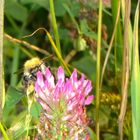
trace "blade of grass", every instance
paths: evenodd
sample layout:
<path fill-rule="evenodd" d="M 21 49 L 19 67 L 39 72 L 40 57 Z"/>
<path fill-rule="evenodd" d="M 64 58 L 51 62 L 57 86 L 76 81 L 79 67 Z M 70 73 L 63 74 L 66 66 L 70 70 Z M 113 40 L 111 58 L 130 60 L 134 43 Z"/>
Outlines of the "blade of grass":
<path fill-rule="evenodd" d="M 61 54 L 61 49 L 59 37 L 58 29 L 56 21 L 55 13 L 54 6 L 54 1 L 52 0 L 49 1 L 50 5 L 50 11 L 52 20 L 52 24 L 54 32 L 55 39 L 56 43 L 56 45 L 60 54 Z"/>
<path fill-rule="evenodd" d="M 14 72 L 18 70 L 19 62 L 19 58 L 20 54 L 19 55 L 20 51 L 20 50 L 17 46 L 15 49 L 14 47 L 14 52 L 13 57 L 14 55 L 12 63 L 11 76 L 10 81 L 10 85 L 14 87 L 15 86 L 16 86 L 18 79 L 18 75 L 13 75 Z"/>
<path fill-rule="evenodd" d="M 129 64 L 131 69 L 131 64 L 132 50 L 132 28 L 130 20 L 129 21 L 128 29 L 127 29 L 129 33 L 129 37 L 128 41 L 130 45 L 129 48 L 129 57 L 130 55 L 129 60 Z M 124 22 L 125 12 L 125 8 L 126 4 L 125 0 L 121 0 L 121 12 L 122 16 L 123 26 L 125 26 Z"/>
<path fill-rule="evenodd" d="M 3 127 L 3 126 L 0 121 L 0 129 L 2 133 L 5 140 L 9 140 L 9 139 L 4 128 Z"/>
<path fill-rule="evenodd" d="M 137 8 L 136 8 L 134 24 L 133 39 L 133 56 L 132 67 L 131 86 L 131 90 L 132 112 L 132 116 L 133 132 L 133 140 L 139 140 L 140 138 L 139 127 L 140 129 L 140 109 L 139 105 L 140 97 L 140 72 L 139 57 L 138 40 L 138 31 L 139 25 L 138 27 L 139 17 L 139 5 L 140 1 L 138 1 Z"/>
<path fill-rule="evenodd" d="M 99 13 L 98 28 L 98 34 L 97 49 L 97 57 L 96 72 L 96 139 L 98 140 L 100 139 L 100 135 L 99 120 L 99 114 L 100 98 L 100 93 L 99 95 L 100 91 L 100 63 L 101 47 L 101 38 L 102 22 L 102 0 L 99 0 Z"/>
<path fill-rule="evenodd" d="M 122 45 L 123 47 L 122 39 L 123 39 L 121 26 L 120 17 L 120 0 L 112 0 L 111 2 L 112 12 L 113 24 L 114 26 L 117 18 L 118 18 L 117 26 L 115 34 L 114 45 L 114 56 L 115 72 L 115 79 L 117 76 L 117 65 L 120 64 L 121 64 L 122 60 Z M 119 11 L 119 15 L 118 17 L 118 13 Z"/>
<path fill-rule="evenodd" d="M 4 79 L 4 75 L 3 60 L 3 37 L 4 23 L 4 0 L 0 0 L 0 97 L 2 97 L 0 100 L 0 118 L 1 120 L 2 110 L 3 106 L 4 108 L 5 100 L 5 90 Z"/>
<path fill-rule="evenodd" d="M 122 140 L 123 140 L 123 127 L 124 119 L 126 111 L 127 105 L 127 98 L 128 94 L 127 96 L 128 91 L 129 71 L 130 70 L 129 63 L 129 49 L 130 45 L 128 41 L 129 37 L 128 27 L 129 27 L 130 12 L 131 10 L 131 1 L 129 0 L 126 3 L 125 11 L 124 26 L 125 24 L 124 29 L 124 40 L 123 53 L 123 57 L 122 74 L 122 79 L 121 90 L 122 96 L 121 107 L 119 116 L 118 120 L 119 126 L 119 139 Z"/>

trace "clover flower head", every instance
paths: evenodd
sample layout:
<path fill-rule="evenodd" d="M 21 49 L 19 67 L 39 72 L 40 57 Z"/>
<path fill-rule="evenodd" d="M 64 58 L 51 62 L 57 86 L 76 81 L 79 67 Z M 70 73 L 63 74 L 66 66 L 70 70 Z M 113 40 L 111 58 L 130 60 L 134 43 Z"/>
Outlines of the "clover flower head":
<path fill-rule="evenodd" d="M 88 134 L 87 129 L 87 119 L 85 110 L 85 106 L 90 104 L 93 100 L 93 95 L 89 95 L 92 89 L 92 85 L 90 80 L 86 80 L 84 74 L 82 74 L 80 79 L 78 79 L 77 72 L 76 68 L 70 77 L 71 78 L 65 78 L 65 76 L 64 71 L 62 67 L 59 67 L 57 72 L 57 76 L 55 78 L 53 75 L 49 69 L 50 68 L 46 68 L 46 71 L 44 75 L 40 70 L 37 74 L 37 80 L 35 84 L 35 90 L 37 94 L 37 99 L 38 101 L 41 105 L 43 109 L 43 115 L 40 117 L 43 118 L 44 122 L 41 122 L 44 127 L 44 132 L 47 138 L 58 138 L 74 140 L 83 139 L 87 139 Z"/>

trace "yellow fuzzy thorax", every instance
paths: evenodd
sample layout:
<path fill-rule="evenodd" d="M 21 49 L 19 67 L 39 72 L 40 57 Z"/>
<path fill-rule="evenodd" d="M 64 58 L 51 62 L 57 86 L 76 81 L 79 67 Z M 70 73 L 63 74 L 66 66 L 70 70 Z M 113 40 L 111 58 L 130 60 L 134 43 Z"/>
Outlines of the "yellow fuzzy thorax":
<path fill-rule="evenodd" d="M 41 64 L 43 62 L 37 57 L 35 57 L 31 59 L 26 61 L 24 65 L 24 70 L 28 70 L 35 67 L 36 66 Z"/>

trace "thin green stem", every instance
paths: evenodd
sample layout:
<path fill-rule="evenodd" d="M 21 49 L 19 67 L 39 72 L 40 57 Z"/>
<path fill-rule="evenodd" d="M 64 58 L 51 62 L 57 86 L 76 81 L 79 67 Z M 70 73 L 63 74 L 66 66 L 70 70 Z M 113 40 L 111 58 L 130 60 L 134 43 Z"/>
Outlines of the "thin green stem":
<path fill-rule="evenodd" d="M 0 0 L 0 97 L 2 97 L 0 100 L 0 118 L 1 120 L 2 110 L 3 106 L 4 108 L 5 98 L 5 92 L 4 79 L 4 75 L 3 60 L 3 37 L 4 23 L 4 0 Z"/>
<path fill-rule="evenodd" d="M 9 140 L 9 139 L 3 126 L 0 121 L 0 129 L 2 133 L 5 140 Z"/>
<path fill-rule="evenodd" d="M 115 68 L 114 66 L 115 70 L 115 81 L 117 78 L 117 71 L 118 63 L 119 65 L 122 61 L 122 55 L 119 54 L 122 54 L 122 48 L 123 44 L 122 37 L 123 39 L 122 32 L 122 28 L 120 20 L 120 0 L 112 0 L 111 2 L 112 12 L 112 16 L 114 28 L 116 31 L 115 30 L 114 47 L 114 64 Z M 116 23 L 117 20 L 117 25 Z"/>
<path fill-rule="evenodd" d="M 10 84 L 11 86 L 15 86 L 17 83 L 18 79 L 18 75 L 14 74 L 16 75 L 12 74 L 17 71 L 19 63 L 19 58 L 20 54 L 19 56 L 20 50 L 17 46 L 15 49 L 14 47 L 14 55 L 12 63 L 12 68 L 11 72 L 12 70 L 11 75 Z"/>
<path fill-rule="evenodd" d="M 101 30 L 102 26 L 101 28 L 102 24 L 102 0 L 99 0 L 99 13 L 98 28 L 98 34 L 97 49 L 97 57 L 96 72 L 96 139 L 98 140 L 100 139 L 99 134 L 100 136 L 99 123 L 99 114 L 100 98 L 100 93 L 99 95 L 100 91 L 100 63 L 101 47 Z"/>
<path fill-rule="evenodd" d="M 52 0 L 50 0 L 50 11 L 52 20 L 52 24 L 54 32 L 55 39 L 57 48 L 58 48 L 60 55 L 61 53 L 61 49 L 59 37 L 58 29 L 55 16 L 54 5 L 54 1 Z"/>

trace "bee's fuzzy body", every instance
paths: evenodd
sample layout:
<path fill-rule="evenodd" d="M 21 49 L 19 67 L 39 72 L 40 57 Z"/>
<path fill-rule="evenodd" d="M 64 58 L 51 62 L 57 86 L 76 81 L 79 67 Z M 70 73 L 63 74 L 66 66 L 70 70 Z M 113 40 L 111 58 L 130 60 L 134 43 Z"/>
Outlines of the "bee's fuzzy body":
<path fill-rule="evenodd" d="M 35 57 L 31 59 L 26 61 L 24 65 L 23 81 L 23 85 L 27 88 L 29 85 L 33 84 L 36 80 L 36 75 L 38 71 L 43 71 L 41 72 L 45 73 L 45 68 L 46 68 L 45 64 L 42 60 L 37 57 Z"/>

